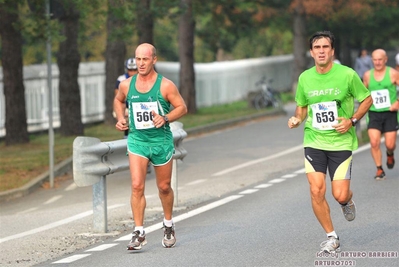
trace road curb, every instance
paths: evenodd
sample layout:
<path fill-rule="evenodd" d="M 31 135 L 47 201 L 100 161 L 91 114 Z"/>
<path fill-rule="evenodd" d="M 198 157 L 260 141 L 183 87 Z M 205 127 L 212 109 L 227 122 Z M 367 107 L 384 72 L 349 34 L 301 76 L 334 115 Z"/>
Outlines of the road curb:
<path fill-rule="evenodd" d="M 185 130 L 188 136 L 192 135 L 196 135 L 218 130 L 236 125 L 242 122 L 248 121 L 264 117 L 270 116 L 285 115 L 286 113 L 283 108 L 279 108 L 245 116 L 213 123 L 204 126 L 196 127 Z M 0 203 L 12 200 L 21 197 L 25 196 L 31 193 L 41 186 L 45 182 L 49 181 L 49 171 L 46 171 L 25 185 L 19 188 L 0 192 Z M 62 175 L 72 170 L 72 155 L 71 157 L 58 164 L 54 168 L 54 177 Z"/>

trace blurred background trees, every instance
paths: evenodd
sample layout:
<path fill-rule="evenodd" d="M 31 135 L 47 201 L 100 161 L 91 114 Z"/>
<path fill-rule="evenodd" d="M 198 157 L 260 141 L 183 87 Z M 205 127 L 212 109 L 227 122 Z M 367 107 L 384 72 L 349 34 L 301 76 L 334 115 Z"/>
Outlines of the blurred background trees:
<path fill-rule="evenodd" d="M 399 47 L 399 0 L 258 0 L 254 1 L 236 0 L 216 0 L 210 1 L 188 0 L 90 0 L 48 0 L 60 4 L 66 13 L 49 22 L 52 39 L 53 63 L 57 63 L 65 77 L 60 82 L 60 99 L 62 134 L 69 135 L 81 133 L 83 129 L 78 120 L 80 114 L 77 77 L 79 62 L 98 61 L 106 61 L 106 103 L 105 120 L 113 124 L 111 115 L 114 84 L 117 77 L 123 73 L 124 60 L 133 56 L 136 46 L 144 41 L 156 45 L 159 61 L 179 61 L 184 68 L 196 62 L 207 62 L 262 57 L 273 55 L 295 54 L 293 84 L 301 72 L 309 65 L 308 50 L 308 38 L 313 32 L 321 30 L 331 30 L 337 38 L 336 54 L 343 64 L 352 66 L 353 53 L 362 47 L 372 50 L 378 47 L 393 51 Z M 14 81 L 7 80 L 12 72 L 15 78 L 22 68 L 21 64 L 41 64 L 46 62 L 46 22 L 43 9 L 46 0 L 0 0 L 0 22 L 1 44 L 0 49 L 7 106 L 7 140 L 11 143 L 26 142 L 25 124 L 9 119 L 10 112 L 24 118 L 19 109 L 8 105 L 15 106 L 15 97 L 23 95 L 23 84 Z M 191 114 L 196 112 L 195 102 L 194 73 L 190 71 L 181 72 L 181 89 Z M 19 131 L 21 134 L 9 136 L 8 135 Z M 11 48 L 9 43 L 16 43 Z M 23 97 L 17 97 L 22 101 Z"/>
<path fill-rule="evenodd" d="M 17 143 L 26 143 L 29 141 L 27 127 L 27 120 L 25 108 L 25 100 L 23 78 L 22 51 L 22 46 L 23 42 L 19 24 L 20 23 L 18 13 L 18 1 L 11 1 L 7 3 L 0 3 L 0 27 L 2 56 L 1 59 L 2 65 L 9 66 L 6 68 L 3 67 L 3 82 L 4 94 L 7 96 L 5 109 L 7 114 L 11 114 L 14 116 L 6 116 L 5 126 L 9 135 L 7 142 L 8 146 Z"/>
<path fill-rule="evenodd" d="M 345 47 L 356 50 L 361 47 L 373 48 L 382 46 L 387 49 L 396 48 L 399 44 L 399 27 L 397 20 L 399 13 L 399 0 L 259 0 L 255 1 L 233 0 L 223 0 L 205 1 L 192 0 L 193 7 L 195 50 L 194 57 L 196 62 L 209 62 L 217 60 L 252 58 L 272 55 L 291 54 L 294 48 L 294 32 L 294 26 L 298 26 L 297 13 L 303 17 L 305 42 L 310 34 L 318 30 L 330 29 L 344 45 L 340 44 L 341 50 Z M 86 13 L 79 18 L 78 44 L 82 62 L 95 61 L 104 61 L 107 43 L 107 39 L 124 41 L 126 46 L 125 57 L 132 56 L 137 45 L 143 41 L 156 44 L 160 61 L 179 61 L 178 35 L 180 14 L 180 1 L 176 0 L 165 1 L 161 0 L 95 0 L 91 1 L 71 0 L 66 2 L 79 2 L 79 11 Z M 18 13 L 21 20 L 21 32 L 23 39 L 23 65 L 46 63 L 45 47 L 45 31 L 43 21 L 38 21 L 38 17 L 33 17 L 26 0 L 11 1 L 7 0 L 0 0 L 4 7 L 9 3 L 18 2 Z M 58 44 L 65 36 L 56 33 L 57 23 L 60 28 L 59 20 L 53 20 L 53 35 L 59 35 L 53 38 L 54 62 L 59 48 Z M 120 19 L 120 24 L 108 25 L 111 29 L 107 31 L 107 22 Z M 38 3 L 44 5 L 45 0 L 34 0 Z"/>

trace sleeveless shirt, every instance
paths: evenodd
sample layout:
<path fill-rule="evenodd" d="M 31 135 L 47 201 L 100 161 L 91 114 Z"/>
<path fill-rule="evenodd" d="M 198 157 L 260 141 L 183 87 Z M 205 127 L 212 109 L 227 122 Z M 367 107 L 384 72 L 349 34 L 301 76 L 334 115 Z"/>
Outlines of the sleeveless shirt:
<path fill-rule="evenodd" d="M 157 78 L 152 88 L 148 92 L 144 93 L 137 91 L 136 84 L 137 74 L 131 80 L 127 97 L 129 113 L 129 131 L 128 142 L 133 142 L 144 146 L 168 144 L 173 143 L 173 136 L 168 123 L 159 128 L 155 127 L 152 121 L 153 117 L 151 112 L 152 110 L 161 115 L 165 115 L 169 113 L 170 109 L 170 103 L 164 99 L 160 91 L 163 76 L 157 73 Z"/>
<path fill-rule="evenodd" d="M 392 103 L 396 101 L 396 86 L 391 82 L 390 75 L 390 67 L 387 66 L 384 77 L 381 81 L 376 81 L 374 77 L 374 69 L 371 69 L 370 74 L 370 79 L 368 87 L 371 93 L 373 100 L 373 104 L 370 108 L 370 111 L 379 112 L 389 111 L 389 107 L 390 107 Z"/>

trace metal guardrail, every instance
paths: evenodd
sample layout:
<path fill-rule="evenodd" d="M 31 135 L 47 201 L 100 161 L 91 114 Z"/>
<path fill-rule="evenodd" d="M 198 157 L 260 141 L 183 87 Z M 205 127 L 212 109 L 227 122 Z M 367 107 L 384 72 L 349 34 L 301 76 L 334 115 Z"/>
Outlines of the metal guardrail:
<path fill-rule="evenodd" d="M 107 232 L 107 202 L 106 177 L 111 174 L 129 169 L 129 164 L 127 154 L 126 156 L 127 146 L 126 139 L 119 140 L 108 142 L 101 142 L 98 138 L 88 137 L 76 137 L 73 143 L 73 176 L 75 184 L 80 187 L 89 186 L 93 186 L 93 229 L 97 232 Z M 182 141 L 188 135 L 183 129 L 182 123 L 178 122 L 174 122 L 170 124 L 174 141 L 175 153 L 173 156 L 172 185 L 175 196 L 175 206 L 178 202 L 177 179 L 177 160 L 182 159 L 187 155 L 187 151 L 182 146 Z"/>

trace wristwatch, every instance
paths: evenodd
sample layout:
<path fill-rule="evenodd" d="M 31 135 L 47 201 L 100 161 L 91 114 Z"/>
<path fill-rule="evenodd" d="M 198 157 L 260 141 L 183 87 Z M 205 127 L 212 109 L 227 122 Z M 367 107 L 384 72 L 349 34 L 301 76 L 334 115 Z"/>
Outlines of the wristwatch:
<path fill-rule="evenodd" d="M 358 120 L 355 118 L 353 117 L 351 118 L 352 126 L 355 126 L 357 124 Z"/>
<path fill-rule="evenodd" d="M 168 123 L 169 121 L 168 117 L 166 115 L 161 117 L 165 118 L 164 119 L 165 123 Z"/>

